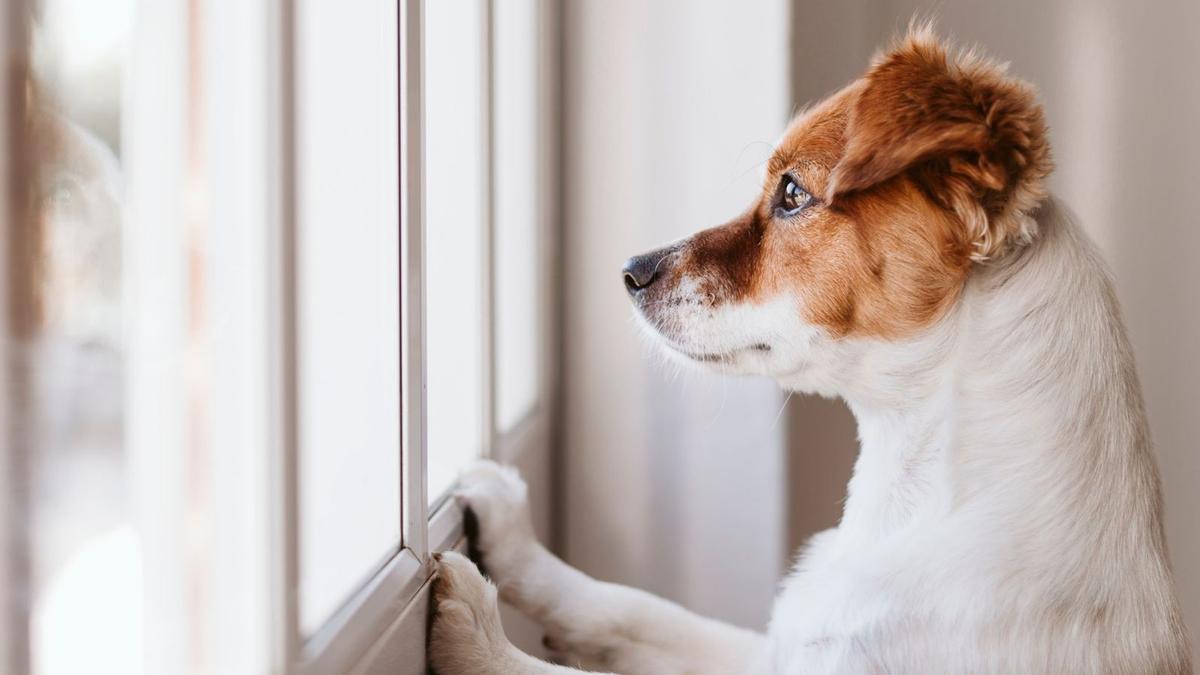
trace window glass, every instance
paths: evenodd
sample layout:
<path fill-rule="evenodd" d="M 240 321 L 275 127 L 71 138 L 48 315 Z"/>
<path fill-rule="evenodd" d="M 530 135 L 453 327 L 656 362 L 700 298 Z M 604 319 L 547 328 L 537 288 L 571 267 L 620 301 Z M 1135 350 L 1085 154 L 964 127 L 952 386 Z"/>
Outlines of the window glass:
<path fill-rule="evenodd" d="M 294 4 L 294 97 L 277 97 L 274 58 L 275 13 L 239 3 L 37 0 L 26 3 L 32 25 L 31 68 L 16 109 L 29 105 L 20 142 L 28 152 L 29 218 L 6 227 L 7 296 L 14 304 L 2 342 L 13 376 L 2 404 L 19 452 L 10 477 L 20 522 L 15 590 L 29 610 L 29 670 L 35 673 L 229 671 L 256 638 L 264 664 L 279 646 L 249 630 L 241 647 L 224 638 L 244 625 L 275 630 L 274 583 L 297 582 L 299 637 L 313 647 L 338 643 L 329 620 L 402 547 L 403 486 L 425 478 L 429 503 L 441 501 L 463 465 L 486 451 L 493 429 L 509 430 L 534 408 L 539 378 L 536 0 L 441 0 L 423 3 L 423 267 L 427 474 L 402 475 L 400 218 L 397 2 L 300 0 Z M 285 183 L 294 174 L 294 252 L 277 247 L 277 180 Z M 276 261 L 294 264 L 295 334 L 281 320 Z M 297 441 L 295 486 L 276 473 L 280 433 Z M 270 531 L 294 519 L 297 559 L 284 560 Z M 296 490 L 297 514 L 274 512 L 279 488 Z M 276 102 L 295 120 L 294 139 L 279 139 Z M 289 411 L 284 373 L 296 383 L 295 420 Z M 284 363 L 281 342 L 295 338 L 295 363 Z M 229 521 L 243 518 L 255 524 L 230 535 Z"/>
<path fill-rule="evenodd" d="M 397 5 L 363 0 L 333 3 L 307 0 L 298 3 L 296 47 L 297 355 L 300 533 L 300 615 L 302 631 L 310 634 L 399 547 L 400 541 L 400 444 L 398 123 Z"/>
<path fill-rule="evenodd" d="M 93 3 L 82 0 L 44 0 L 33 18 L 28 128 L 33 209 L 27 222 L 14 225 L 13 270 L 8 270 L 17 310 L 11 316 L 18 375 L 8 392 L 15 407 L 10 413 L 29 452 L 29 518 L 27 529 L 31 601 L 30 664 L 33 673 L 98 672 L 133 672 L 140 667 L 142 636 L 142 559 L 129 486 L 131 463 L 126 448 L 126 352 L 122 331 L 126 308 L 123 301 L 122 228 L 125 171 L 121 132 L 123 114 L 121 95 L 133 18 L 131 2 Z"/>
<path fill-rule="evenodd" d="M 477 0 L 440 0 L 425 5 L 426 253 L 427 462 L 429 502 L 436 502 L 453 483 L 460 468 L 481 452 L 483 442 L 484 324 L 484 227 L 487 196 L 485 138 L 484 3 Z"/>
<path fill-rule="evenodd" d="M 538 310 L 538 281 L 542 266 L 538 241 L 537 167 L 538 153 L 538 118 L 536 0 L 512 0 L 495 4 L 494 29 L 495 218 L 496 376 L 496 425 L 501 432 L 507 431 L 525 417 L 536 403 L 539 382 L 540 324 Z"/>

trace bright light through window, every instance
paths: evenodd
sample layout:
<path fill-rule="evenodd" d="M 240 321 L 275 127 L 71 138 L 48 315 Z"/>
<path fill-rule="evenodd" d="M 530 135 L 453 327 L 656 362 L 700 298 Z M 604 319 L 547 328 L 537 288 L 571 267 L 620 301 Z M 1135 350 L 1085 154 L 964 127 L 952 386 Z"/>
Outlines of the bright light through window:
<path fill-rule="evenodd" d="M 26 194 L 5 202 L 0 347 L 9 381 L 0 398 L 10 437 L 0 444 L 7 497 L 0 509 L 1 600 L 20 610 L 0 617 L 0 627 L 22 639 L 4 663 L 31 673 L 351 672 L 400 615 L 410 636 L 428 617 L 406 608 L 429 582 L 431 553 L 453 546 L 463 535 L 461 510 L 441 507 L 461 468 L 484 453 L 547 462 L 547 406 L 540 406 L 544 316 L 540 141 L 550 137 L 539 96 L 539 0 L 361 0 L 272 3 L 171 0 L 29 0 L 27 21 L 0 36 L 9 61 L 0 78 L 14 97 L 0 114 L 15 136 L 4 170 Z"/>
<path fill-rule="evenodd" d="M 536 0 L 513 0 L 500 3 L 494 16 L 495 165 L 496 365 L 496 424 L 501 433 L 511 429 L 529 413 L 537 399 L 539 379 L 540 329 L 538 281 L 543 265 L 540 258 L 538 231 L 538 118 Z"/>
<path fill-rule="evenodd" d="M 428 495 L 431 502 L 438 500 L 453 483 L 460 468 L 481 452 L 483 442 L 484 324 L 484 226 L 487 206 L 483 3 L 472 0 L 447 0 L 426 3 L 425 32 L 426 162 L 426 283 Z"/>
<path fill-rule="evenodd" d="M 355 2 L 337 3 L 309 0 L 299 3 L 297 81 L 297 303 L 300 476 L 300 616 L 303 632 L 311 633 L 400 546 L 399 256 L 397 15 L 395 3 Z"/>
<path fill-rule="evenodd" d="M 31 234 L 36 253 L 21 260 L 27 287 L 37 309 L 20 328 L 30 336 L 26 356 L 31 397 L 15 413 L 30 440 L 30 639 L 31 670 L 39 675 L 79 672 L 106 673 L 139 672 L 143 646 L 142 551 L 128 488 L 132 465 L 123 443 L 128 432 L 124 397 L 127 355 L 122 336 L 122 223 L 124 168 L 121 91 L 133 21 L 133 5 L 126 0 L 101 6 L 86 0 L 45 0 L 33 29 L 32 150 L 35 210 Z"/>

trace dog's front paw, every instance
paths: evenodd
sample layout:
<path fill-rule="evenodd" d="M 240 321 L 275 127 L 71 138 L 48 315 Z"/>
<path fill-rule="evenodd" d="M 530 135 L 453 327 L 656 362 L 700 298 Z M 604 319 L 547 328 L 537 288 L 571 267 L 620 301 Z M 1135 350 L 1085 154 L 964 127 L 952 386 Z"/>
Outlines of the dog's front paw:
<path fill-rule="evenodd" d="M 522 573 L 521 567 L 530 551 L 536 544 L 527 496 L 527 487 L 515 469 L 482 459 L 463 471 L 455 497 L 458 502 L 473 513 L 477 523 L 477 532 L 472 532 L 471 545 L 487 573 L 502 586 Z"/>
<path fill-rule="evenodd" d="M 429 663 L 438 675 L 476 674 L 491 672 L 506 654 L 509 643 L 503 632 L 497 604 L 497 589 L 486 580 L 470 560 L 454 551 L 435 555 L 438 566 L 432 590 L 434 609 L 429 638 Z"/>

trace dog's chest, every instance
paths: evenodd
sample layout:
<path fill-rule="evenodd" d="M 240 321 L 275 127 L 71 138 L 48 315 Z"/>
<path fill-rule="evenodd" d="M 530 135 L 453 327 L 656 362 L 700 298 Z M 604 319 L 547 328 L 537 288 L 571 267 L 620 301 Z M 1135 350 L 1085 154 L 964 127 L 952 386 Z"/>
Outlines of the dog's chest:
<path fill-rule="evenodd" d="M 793 575 L 786 583 L 775 604 L 768 633 L 773 673 L 782 674 L 799 673 L 856 672 L 851 666 L 870 656 L 871 633 L 888 610 L 885 594 L 876 594 L 873 599 L 865 589 L 865 581 L 854 574 L 832 572 L 812 567 Z"/>

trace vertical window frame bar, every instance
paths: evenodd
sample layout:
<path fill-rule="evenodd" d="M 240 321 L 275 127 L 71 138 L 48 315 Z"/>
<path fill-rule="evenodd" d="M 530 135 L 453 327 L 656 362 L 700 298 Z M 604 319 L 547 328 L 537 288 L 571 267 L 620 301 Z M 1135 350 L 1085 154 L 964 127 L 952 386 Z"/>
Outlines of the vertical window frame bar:
<path fill-rule="evenodd" d="M 496 421 L 497 416 L 496 339 L 496 309 L 497 297 L 495 243 L 497 200 L 495 186 L 496 160 L 495 143 L 496 124 L 495 113 L 495 11 L 494 0 L 478 0 L 482 4 L 483 18 L 483 47 L 482 51 L 483 101 L 484 178 L 483 183 L 486 192 L 483 224 L 482 296 L 484 313 L 482 344 L 483 369 L 482 388 L 483 401 L 481 457 L 495 457 L 498 433 Z"/>
<path fill-rule="evenodd" d="M 287 675 L 294 672 L 302 643 L 299 626 L 298 472 L 295 307 L 294 106 L 294 10 L 291 0 L 271 0 L 268 9 L 267 57 L 271 88 L 268 97 L 268 129 L 275 129 L 268 139 L 267 150 L 269 204 L 268 231 L 268 286 L 272 297 L 280 299 L 276 311 L 267 317 L 267 333 L 273 357 L 268 365 L 270 420 L 270 490 L 272 539 L 271 568 L 277 571 L 271 595 L 273 626 L 273 659 L 280 673 Z"/>
<path fill-rule="evenodd" d="M 406 607 L 430 576 L 429 561 L 430 546 L 427 495 L 426 389 L 424 247 L 424 151 L 423 0 L 398 0 L 398 50 L 400 85 L 400 166 L 401 223 L 400 262 L 401 344 L 397 346 L 401 351 L 401 463 L 400 484 L 401 546 L 398 552 L 314 634 L 305 639 L 299 629 L 294 604 L 289 624 L 292 643 L 289 674 L 310 675 L 348 671 L 386 630 L 399 609 Z M 294 473 L 288 478 L 294 487 L 297 477 Z M 297 552 L 293 548 L 291 555 L 294 564 Z"/>
<path fill-rule="evenodd" d="M 426 466 L 427 462 L 425 324 L 426 320 L 424 174 L 425 160 L 424 129 L 424 0 L 401 0 L 401 107 L 402 197 L 401 210 L 404 223 L 401 248 L 402 307 L 401 311 L 402 389 L 402 454 L 401 471 L 402 547 L 410 549 L 422 562 L 428 558 L 428 506 Z"/>

